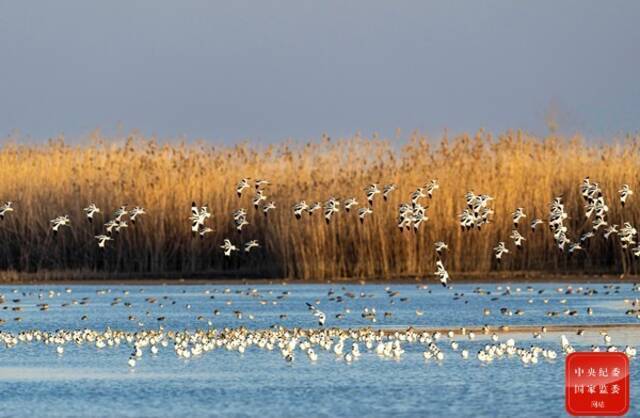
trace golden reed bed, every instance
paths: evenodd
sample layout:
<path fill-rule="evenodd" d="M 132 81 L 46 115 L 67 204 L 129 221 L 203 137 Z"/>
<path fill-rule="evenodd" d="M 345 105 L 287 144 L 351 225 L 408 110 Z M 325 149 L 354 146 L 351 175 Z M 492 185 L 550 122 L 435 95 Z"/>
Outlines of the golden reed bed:
<path fill-rule="evenodd" d="M 18 274 L 60 271 L 88 276 L 173 274 L 239 277 L 282 277 L 312 279 L 348 277 L 385 278 L 430 275 L 434 270 L 433 242 L 440 239 L 450 244 L 446 262 L 455 283 L 456 273 L 506 271 L 636 273 L 638 263 L 621 250 L 616 238 L 607 242 L 599 235 L 585 252 L 571 258 L 557 251 L 546 225 L 532 233 L 527 224 L 534 216 L 546 219 L 550 200 L 562 194 L 568 213 L 569 237 L 574 240 L 591 227 L 585 220 L 579 185 L 585 175 L 600 183 L 609 205 L 608 221 L 619 224 L 627 220 L 640 227 L 640 193 L 632 196 L 623 210 L 616 192 L 624 182 L 639 192 L 640 164 L 639 137 L 629 137 L 609 146 L 588 145 L 579 138 L 536 138 L 516 131 L 495 137 L 482 131 L 476 135 L 432 140 L 416 134 L 401 147 L 383 140 L 358 137 L 337 140 L 326 138 L 310 144 L 286 143 L 270 147 L 191 145 L 162 145 L 151 139 L 133 137 L 119 143 L 92 137 L 85 146 L 69 146 L 59 138 L 41 146 L 23 146 L 5 142 L 0 151 L 0 200 L 14 200 L 16 209 L 0 225 L 0 269 Z M 367 202 L 362 189 L 371 182 L 399 184 L 387 203 L 377 196 L 373 214 L 360 226 L 355 213 L 340 212 L 328 226 L 319 212 L 296 221 L 290 208 L 296 200 L 313 201 L 356 196 L 361 203 Z M 408 199 L 409 193 L 436 177 L 441 186 L 429 203 L 428 220 L 417 234 L 397 230 L 397 206 Z M 98 249 L 94 238 L 113 211 L 122 204 L 145 206 L 148 213 L 138 224 L 119 235 L 104 253 Z M 493 223 L 479 231 L 461 232 L 457 216 L 465 205 L 464 195 L 467 190 L 495 196 Z M 240 177 L 269 178 L 268 197 L 279 206 L 267 218 L 252 208 L 250 192 L 238 199 L 233 190 Z M 529 216 L 519 229 L 527 239 L 523 251 L 512 250 L 501 265 L 496 264 L 491 250 L 500 239 L 510 244 L 511 212 L 521 205 Z M 208 223 L 216 230 L 203 241 L 191 238 L 189 218 L 191 200 L 208 204 L 215 217 Z M 239 253 L 226 260 L 218 246 L 229 236 L 236 244 L 257 238 L 263 247 L 248 256 Z M 239 235 L 232 226 L 231 212 L 241 207 L 248 208 L 250 225 Z M 54 238 L 49 230 L 49 219 L 69 213 L 73 225 Z M 94 200 L 103 211 L 93 225 L 88 224 L 81 209 Z"/>

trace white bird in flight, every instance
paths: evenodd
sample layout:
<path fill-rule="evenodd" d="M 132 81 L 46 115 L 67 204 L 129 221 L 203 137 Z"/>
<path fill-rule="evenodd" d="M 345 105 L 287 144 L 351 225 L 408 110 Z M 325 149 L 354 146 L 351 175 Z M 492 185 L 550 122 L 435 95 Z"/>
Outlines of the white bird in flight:
<path fill-rule="evenodd" d="M 102 234 L 100 235 L 96 235 L 95 238 L 97 239 L 98 243 L 98 247 L 104 249 L 107 241 L 109 241 L 113 240 L 110 236 Z"/>
<path fill-rule="evenodd" d="M 386 201 L 387 201 L 390 194 L 391 193 L 395 190 L 397 189 L 397 185 L 393 183 L 389 184 L 388 184 L 383 187 L 383 200 Z"/>
<path fill-rule="evenodd" d="M 339 208 L 340 202 L 336 199 L 332 197 L 325 203 L 324 208 L 324 215 L 326 223 L 329 224 L 332 217 L 335 213 L 339 212 Z"/>
<path fill-rule="evenodd" d="M 205 238 L 206 234 L 213 232 L 213 229 L 209 227 L 205 227 L 201 229 L 200 228 L 199 235 L 201 240 Z"/>
<path fill-rule="evenodd" d="M 517 228 L 520 220 L 523 218 L 526 218 L 526 213 L 525 215 L 524 210 L 522 207 L 518 207 L 512 214 L 512 216 L 514 228 Z"/>
<path fill-rule="evenodd" d="M 345 200 L 344 203 L 345 211 L 347 212 L 351 211 L 350 210 L 353 206 L 357 206 L 359 204 L 354 196 Z"/>
<path fill-rule="evenodd" d="M 447 250 L 448 250 L 448 245 L 442 241 L 438 241 L 434 243 L 435 249 L 438 256 L 441 256 L 444 251 Z"/>
<path fill-rule="evenodd" d="M 373 183 L 372 183 L 364 189 L 369 205 L 373 205 L 373 200 L 376 194 L 377 194 L 381 193 L 380 189 L 379 189 L 377 184 Z"/>
<path fill-rule="evenodd" d="M 521 235 L 517 229 L 513 229 L 511 234 L 510 237 L 514 242 L 514 243 L 518 249 L 522 248 L 522 244 L 526 239 Z"/>
<path fill-rule="evenodd" d="M 126 204 L 125 206 L 121 206 L 120 208 L 116 210 L 114 214 L 115 218 L 116 221 L 120 222 L 124 216 L 128 214 L 128 212 L 126 208 Z"/>
<path fill-rule="evenodd" d="M 503 243 L 502 241 L 498 243 L 497 247 L 494 248 L 495 256 L 499 263 L 501 260 L 503 255 L 509 253 L 509 251 L 504 242 Z"/>
<path fill-rule="evenodd" d="M 306 211 L 308 212 L 309 216 L 313 215 L 314 212 L 322 209 L 322 207 L 321 203 L 316 201 L 311 205 L 307 207 Z"/>
<path fill-rule="evenodd" d="M 251 178 L 244 178 L 240 180 L 240 181 L 236 186 L 236 192 L 239 198 L 240 197 L 241 197 L 244 190 L 250 187 L 249 183 L 250 179 Z"/>
<path fill-rule="evenodd" d="M 191 230 L 194 237 L 203 229 L 205 228 L 205 223 L 207 219 L 211 217 L 211 214 L 208 210 L 208 205 L 206 204 L 199 208 L 195 202 L 192 202 L 191 207 L 191 213 L 190 220 L 192 224 Z"/>
<path fill-rule="evenodd" d="M 245 244 L 244 251 L 248 253 L 250 252 L 252 248 L 256 248 L 261 246 L 257 240 L 251 240 Z"/>
<path fill-rule="evenodd" d="M 429 183 L 425 185 L 424 189 L 426 189 L 427 195 L 430 200 L 433 196 L 434 191 L 440 188 L 439 184 L 437 179 L 432 179 Z"/>
<path fill-rule="evenodd" d="M 262 209 L 264 215 L 267 216 L 269 211 L 276 209 L 276 206 L 274 201 L 270 201 L 272 202 L 267 203 Z"/>
<path fill-rule="evenodd" d="M 13 202 L 11 201 L 7 201 L 1 206 L 0 207 L 0 220 L 3 220 L 7 212 L 13 212 L 14 210 L 13 206 L 12 208 Z"/>
<path fill-rule="evenodd" d="M 438 275 L 439 280 L 443 287 L 446 287 L 449 279 L 449 274 L 446 270 L 442 261 L 438 259 L 436 263 L 436 267 L 437 269 L 435 273 L 434 273 L 437 277 Z"/>
<path fill-rule="evenodd" d="M 255 209 L 258 209 L 259 206 L 262 201 L 266 201 L 267 197 L 263 192 L 261 189 L 258 189 L 252 201 L 253 204 Z"/>
<path fill-rule="evenodd" d="M 118 226 L 119 222 L 115 220 L 111 220 L 104 224 L 104 225 L 108 234 L 111 234 L 114 228 L 115 228 Z"/>
<path fill-rule="evenodd" d="M 147 213 L 143 207 L 136 207 L 130 211 L 129 214 L 130 219 L 133 225 L 134 223 L 135 225 L 136 219 L 137 217 L 143 215 Z"/>
<path fill-rule="evenodd" d="M 624 207 L 626 202 L 627 198 L 633 194 L 633 192 L 629 186 L 628 184 L 624 184 L 620 190 L 618 192 L 620 196 L 620 201 L 622 206 Z"/>
<path fill-rule="evenodd" d="M 266 179 L 256 179 L 255 182 L 255 188 L 258 189 L 259 189 L 270 184 L 270 182 Z"/>
<path fill-rule="evenodd" d="M 301 217 L 303 212 L 309 208 L 305 200 L 302 200 L 294 205 L 293 207 L 293 211 L 295 216 L 298 221 Z"/>
<path fill-rule="evenodd" d="M 68 215 L 64 215 L 62 216 L 56 217 L 56 218 L 50 221 L 54 235 L 56 235 L 58 231 L 61 226 L 70 226 L 70 220 Z"/>
<path fill-rule="evenodd" d="M 535 232 L 536 226 L 544 223 L 543 221 L 537 218 L 536 218 L 534 219 L 533 219 L 530 225 L 532 231 Z"/>
<path fill-rule="evenodd" d="M 97 207 L 95 203 L 91 203 L 89 206 L 83 209 L 86 213 L 87 218 L 90 223 L 93 222 L 93 218 L 96 213 L 100 213 L 101 212 L 99 208 Z"/>
<path fill-rule="evenodd" d="M 115 231 L 116 233 L 120 233 L 120 230 L 124 228 L 128 228 L 128 225 L 126 221 L 119 221 L 115 227 Z"/>
<path fill-rule="evenodd" d="M 238 251 L 237 247 L 231 243 L 229 239 L 225 239 L 223 245 L 219 246 L 224 250 L 224 255 L 228 257 L 229 256 L 230 256 L 233 251 Z"/>
<path fill-rule="evenodd" d="M 423 188 L 417 188 L 410 196 L 412 204 L 415 206 L 419 201 L 421 199 L 427 197 L 427 195 L 423 192 Z"/>
<path fill-rule="evenodd" d="M 369 207 L 363 207 L 358 210 L 358 214 L 359 218 L 361 224 L 364 223 L 365 217 L 373 213 L 373 210 Z"/>

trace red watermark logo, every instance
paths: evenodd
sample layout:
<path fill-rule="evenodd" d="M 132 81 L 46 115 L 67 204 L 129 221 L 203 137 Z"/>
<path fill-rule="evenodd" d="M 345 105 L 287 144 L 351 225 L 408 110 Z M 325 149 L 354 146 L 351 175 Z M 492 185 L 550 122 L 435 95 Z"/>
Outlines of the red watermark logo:
<path fill-rule="evenodd" d="M 629 373 L 629 359 L 624 353 L 616 352 L 575 352 L 566 357 L 566 379 L 565 386 L 566 408 L 568 413 L 576 416 L 593 415 L 623 415 L 629 410 L 630 400 Z"/>

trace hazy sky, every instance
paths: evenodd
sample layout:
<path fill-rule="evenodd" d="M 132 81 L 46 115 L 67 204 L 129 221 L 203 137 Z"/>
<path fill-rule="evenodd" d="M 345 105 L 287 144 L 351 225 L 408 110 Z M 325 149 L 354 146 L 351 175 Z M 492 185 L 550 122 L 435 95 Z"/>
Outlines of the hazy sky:
<path fill-rule="evenodd" d="M 42 139 L 61 133 L 78 138 L 98 128 L 106 133 L 137 128 L 143 133 L 169 137 L 184 135 L 192 139 L 276 141 L 288 137 L 308 140 L 326 132 L 335 136 L 355 133 L 392 135 L 398 127 L 406 134 L 415 129 L 438 135 L 446 128 L 451 132 L 521 128 L 536 133 L 547 133 L 546 116 L 553 115 L 563 132 L 580 131 L 593 138 L 638 131 L 640 124 L 640 1 L 428 1 L 376 0 L 206 1 L 130 0 L 116 1 L 58 0 L 54 1 L 0 0 L 0 138 L 18 130 L 21 135 Z"/>

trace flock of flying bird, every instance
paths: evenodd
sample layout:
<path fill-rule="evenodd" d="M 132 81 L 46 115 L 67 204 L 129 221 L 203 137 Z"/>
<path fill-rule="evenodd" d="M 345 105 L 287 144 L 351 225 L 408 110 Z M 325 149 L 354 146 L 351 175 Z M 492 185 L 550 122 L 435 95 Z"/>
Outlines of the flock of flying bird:
<path fill-rule="evenodd" d="M 569 255 L 583 249 L 589 240 L 595 237 L 600 228 L 604 229 L 604 238 L 608 239 L 613 235 L 618 235 L 623 249 L 630 249 L 634 257 L 640 257 L 640 245 L 636 245 L 637 231 L 628 221 L 621 226 L 607 223 L 608 207 L 599 184 L 585 177 L 579 189 L 583 198 L 586 218 L 592 222 L 592 230 L 583 234 L 577 239 L 572 240 L 565 222 L 568 218 L 561 196 L 555 197 L 550 205 L 547 222 L 559 251 L 567 249 Z M 410 201 L 399 204 L 397 225 L 400 230 L 412 230 L 417 232 L 422 224 L 430 219 L 427 214 L 428 207 L 422 204 L 423 199 L 432 199 L 435 191 L 440 187 L 437 180 L 433 179 L 410 194 Z M 494 211 L 490 205 L 494 198 L 485 194 L 476 195 L 472 190 L 465 194 L 466 205 L 459 217 L 459 224 L 463 231 L 478 230 L 490 223 Z M 299 221 L 305 212 L 311 217 L 315 211 L 322 210 L 327 225 L 339 211 L 342 203 L 345 211 L 349 212 L 359 205 L 356 196 L 341 201 L 333 196 L 323 203 L 317 202 L 309 204 L 303 199 L 292 206 L 294 217 Z M 136 218 L 147 213 L 144 208 L 138 206 L 128 211 L 125 205 L 115 211 L 113 219 L 104 224 L 105 232 L 95 236 L 99 247 L 104 249 L 107 242 L 114 240 L 114 234 L 128 227 L 127 216 L 131 224 L 135 224 Z M 381 194 L 384 201 L 388 200 L 390 194 L 397 189 L 397 185 L 392 183 L 379 188 L 378 184 L 371 184 L 364 189 L 368 205 L 358 208 L 358 217 L 361 224 L 372 213 L 376 196 Z M 206 204 L 200 207 L 192 201 L 190 221 L 193 235 L 203 238 L 214 229 L 206 224 L 211 215 Z M 267 202 L 266 187 L 271 183 L 264 179 L 255 179 L 255 193 L 251 201 L 254 207 L 266 216 L 277 207 L 274 201 Z M 517 249 L 522 248 L 526 239 L 517 228 L 527 216 L 524 208 L 518 207 L 512 214 L 513 228 L 509 237 Z M 444 264 L 443 254 L 448 248 L 446 243 L 439 241 L 434 243 L 437 256 L 435 275 L 443 286 L 447 287 L 449 276 Z M 241 208 L 232 213 L 234 226 L 239 233 L 249 224 L 246 208 Z M 61 227 L 72 225 L 69 216 L 63 215 L 50 220 L 53 235 L 57 234 Z M 493 250 L 495 259 L 499 263 L 510 250 L 505 241 L 500 241 Z M 220 247 L 226 257 L 240 249 L 227 237 Z M 245 190 L 252 188 L 251 178 L 243 178 L 236 186 L 236 195 L 241 198 Z M 633 193 L 629 185 L 624 184 L 618 192 L 622 208 Z M 89 223 L 101 211 L 94 202 L 84 209 Z M 0 208 L 0 220 L 14 210 L 13 202 L 7 201 Z M 243 244 L 246 253 L 261 245 L 257 240 L 250 240 Z M 546 222 L 536 217 L 529 224 L 534 233 L 537 226 Z"/>
<path fill-rule="evenodd" d="M 561 196 L 554 198 L 550 205 L 548 221 L 549 228 L 553 233 L 554 240 L 559 250 L 564 251 L 567 247 L 569 255 L 577 251 L 582 250 L 584 245 L 591 239 L 595 237 L 600 228 L 604 228 L 604 238 L 608 240 L 610 236 L 615 234 L 619 236 L 622 248 L 627 249 L 636 244 L 637 231 L 629 222 L 625 222 L 619 230 L 617 224 L 609 224 L 606 217 L 609 210 L 599 184 L 591 181 L 589 177 L 585 177 L 580 189 L 585 205 L 585 215 L 587 220 L 591 220 L 592 230 L 584 233 L 577 240 L 573 241 L 567 235 L 568 229 L 564 222 L 568 217 Z M 510 236 L 517 248 L 521 248 L 525 239 L 517 229 L 520 219 L 527 218 L 523 208 L 517 208 L 512 214 L 514 228 Z M 633 191 L 625 183 L 619 191 L 620 201 L 622 208 Z M 504 242 L 500 242 L 495 249 L 496 259 L 500 260 L 504 254 L 509 253 Z M 545 222 L 537 218 L 531 221 L 530 225 L 532 232 L 539 225 Z M 640 257 L 640 245 L 631 249 L 634 257 Z"/>

